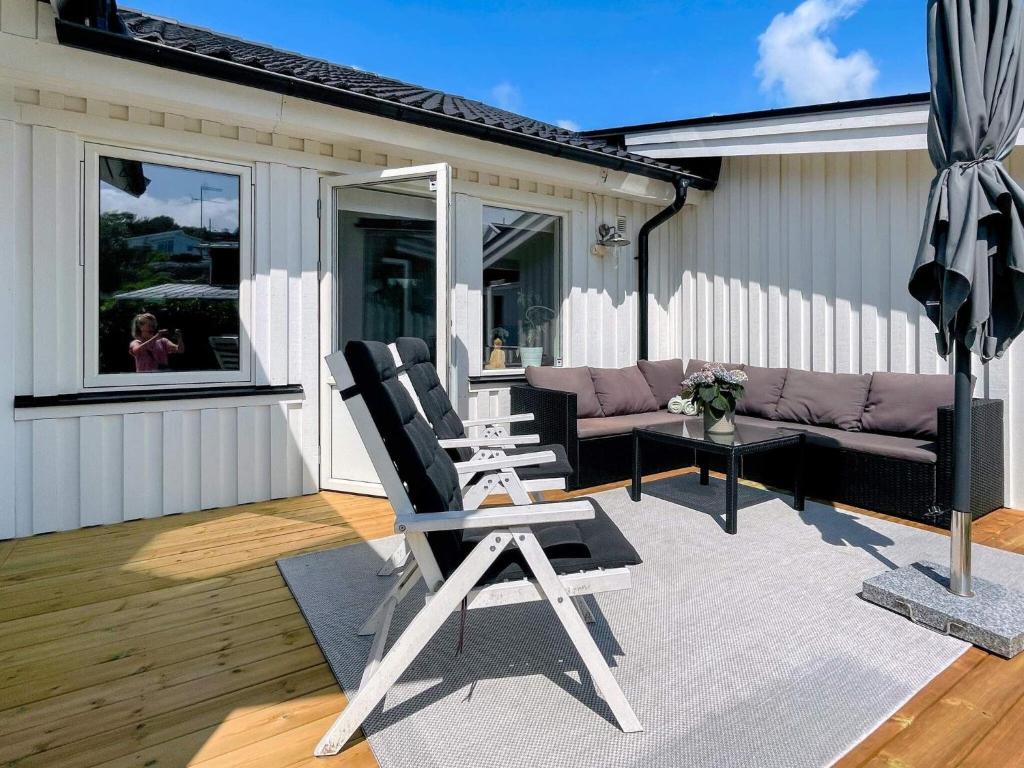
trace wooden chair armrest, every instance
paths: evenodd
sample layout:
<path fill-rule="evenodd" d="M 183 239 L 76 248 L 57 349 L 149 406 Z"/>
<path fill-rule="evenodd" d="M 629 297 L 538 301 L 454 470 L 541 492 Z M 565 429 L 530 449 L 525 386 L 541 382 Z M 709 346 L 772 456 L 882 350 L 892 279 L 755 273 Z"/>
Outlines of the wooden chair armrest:
<path fill-rule="evenodd" d="M 539 444 L 539 435 L 516 435 L 518 436 L 494 437 L 476 437 L 457 438 L 438 440 L 439 444 L 445 449 L 464 448 L 488 448 L 515 447 L 519 445 L 532 445 Z"/>
<path fill-rule="evenodd" d="M 535 416 L 531 413 L 525 413 L 523 414 L 513 414 L 506 416 L 501 416 L 477 419 L 462 420 L 464 427 L 475 427 L 486 426 L 494 424 L 501 424 L 516 423 L 532 421 Z"/>

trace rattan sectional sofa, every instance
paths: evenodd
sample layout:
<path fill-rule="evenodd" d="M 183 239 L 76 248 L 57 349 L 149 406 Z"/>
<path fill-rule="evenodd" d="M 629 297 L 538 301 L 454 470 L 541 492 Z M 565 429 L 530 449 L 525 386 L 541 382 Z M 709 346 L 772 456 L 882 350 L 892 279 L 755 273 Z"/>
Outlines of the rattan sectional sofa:
<path fill-rule="evenodd" d="M 807 432 L 806 485 L 807 495 L 942 526 L 948 524 L 952 469 L 952 376 L 881 373 L 860 375 L 811 372 L 796 369 L 733 365 L 745 371 L 750 379 L 737 413 L 737 424 L 768 424 Z M 679 391 L 682 378 L 703 366 L 703 360 L 640 361 L 639 365 L 621 369 L 581 368 L 527 368 L 527 383 L 511 386 L 511 412 L 536 414 L 527 427 L 544 442 L 564 445 L 574 472 L 568 480 L 570 488 L 590 487 L 629 478 L 632 466 L 632 428 L 691 417 L 675 415 L 666 410 L 668 399 Z M 1003 506 L 1003 401 L 977 398 L 973 402 L 973 459 L 972 514 L 976 518 Z M 792 457 L 782 452 L 747 458 L 741 471 L 744 477 L 785 488 L 791 483 Z M 655 455 L 644 455 L 645 473 L 693 465 L 693 451 L 668 452 L 660 447 Z"/>

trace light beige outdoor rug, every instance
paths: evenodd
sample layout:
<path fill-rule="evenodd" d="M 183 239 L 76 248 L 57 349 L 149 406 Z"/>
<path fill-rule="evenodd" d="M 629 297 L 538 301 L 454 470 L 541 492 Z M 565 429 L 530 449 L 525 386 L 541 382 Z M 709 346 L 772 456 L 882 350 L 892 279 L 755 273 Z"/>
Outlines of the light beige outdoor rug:
<path fill-rule="evenodd" d="M 598 621 L 589 625 L 646 731 L 627 735 L 618 730 L 545 602 L 468 612 L 464 653 L 457 654 L 457 616 L 451 618 L 363 726 L 382 768 L 521 766 L 772 767 L 825 766 L 842 756 L 966 650 L 965 643 L 930 631 L 858 598 L 861 581 L 884 570 L 923 559 L 945 562 L 949 541 L 936 534 L 811 503 L 803 514 L 790 509 L 789 499 L 741 486 L 738 536 L 723 532 L 724 484 L 699 485 L 695 474 L 644 485 L 644 500 L 633 504 L 623 489 L 596 496 L 645 560 L 633 570 L 633 589 L 587 599 Z M 353 691 L 358 684 L 370 642 L 354 633 L 391 582 L 374 574 L 398 542 L 393 538 L 282 560 L 278 564 L 343 689 Z M 1024 588 L 1024 557 L 976 546 L 975 574 Z M 422 603 L 422 592 L 413 592 L 397 612 L 391 638 L 395 638 Z"/>

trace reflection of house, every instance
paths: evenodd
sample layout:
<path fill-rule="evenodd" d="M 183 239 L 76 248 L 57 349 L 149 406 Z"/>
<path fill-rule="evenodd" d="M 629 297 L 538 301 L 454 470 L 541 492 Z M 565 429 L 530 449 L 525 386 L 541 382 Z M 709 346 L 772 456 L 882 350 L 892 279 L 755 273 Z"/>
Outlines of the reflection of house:
<path fill-rule="evenodd" d="M 161 301 L 198 299 L 205 300 L 238 300 L 238 289 L 227 288 L 213 285 L 186 283 L 165 283 L 114 295 L 113 300 Z"/>
<path fill-rule="evenodd" d="M 195 254 L 202 243 L 199 238 L 190 235 L 179 229 L 166 231 L 135 236 L 127 238 L 127 246 L 132 249 L 150 249 L 168 255 Z"/>

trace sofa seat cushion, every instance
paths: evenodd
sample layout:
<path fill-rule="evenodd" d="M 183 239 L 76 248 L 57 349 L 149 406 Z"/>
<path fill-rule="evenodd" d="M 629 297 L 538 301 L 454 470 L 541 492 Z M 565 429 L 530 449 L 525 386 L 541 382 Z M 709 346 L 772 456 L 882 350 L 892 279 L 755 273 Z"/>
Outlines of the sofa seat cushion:
<path fill-rule="evenodd" d="M 744 388 L 744 396 L 737 402 L 737 414 L 753 416 L 769 419 L 776 418 L 778 405 L 786 380 L 788 369 L 784 368 L 773 368 L 745 365 L 742 370 L 748 375 L 748 381 Z"/>
<path fill-rule="evenodd" d="M 576 396 L 577 418 L 601 417 L 603 413 L 595 391 L 589 367 L 569 367 L 531 366 L 526 368 L 525 375 L 528 383 L 532 386 L 545 389 L 574 393 Z"/>
<path fill-rule="evenodd" d="M 593 385 L 603 414 L 605 417 L 658 411 L 658 404 L 646 380 L 638 367 L 634 365 L 623 368 L 590 368 Z"/>
<path fill-rule="evenodd" d="M 839 374 L 788 369 L 775 417 L 782 421 L 860 431 L 862 416 L 871 380 L 871 375 Z"/>
<path fill-rule="evenodd" d="M 789 429 L 803 431 L 806 435 L 808 451 L 813 451 L 815 446 L 854 451 L 883 456 L 896 459 L 932 464 L 936 463 L 937 448 L 934 442 L 925 439 L 852 431 L 812 425 L 792 424 L 753 417 L 736 416 L 736 423 L 739 428 L 746 424 L 779 429 Z"/>
<path fill-rule="evenodd" d="M 555 456 L 555 461 L 528 467 L 517 467 L 515 470 L 520 479 L 525 480 L 542 478 L 569 477 L 573 471 L 572 465 L 569 461 L 565 447 L 559 444 L 553 443 L 545 445 L 527 445 L 505 450 L 506 455 L 510 456 L 547 451 L 553 452 Z"/>
<path fill-rule="evenodd" d="M 648 384 L 657 403 L 658 408 L 665 408 L 669 400 L 681 392 L 681 383 L 684 377 L 685 366 L 680 358 L 657 361 L 639 360 L 637 365 Z"/>
<path fill-rule="evenodd" d="M 940 407 L 952 404 L 954 399 L 954 377 L 950 375 L 935 375 L 877 372 L 872 377 L 867 401 L 862 418 L 862 424 L 865 431 L 896 434 L 933 439 L 938 439 L 938 421 L 937 412 Z"/>
<path fill-rule="evenodd" d="M 672 414 L 665 410 L 599 418 L 577 419 L 577 434 L 580 439 L 626 434 L 630 433 L 634 428 L 677 422 L 685 418 L 693 418 Z"/>

